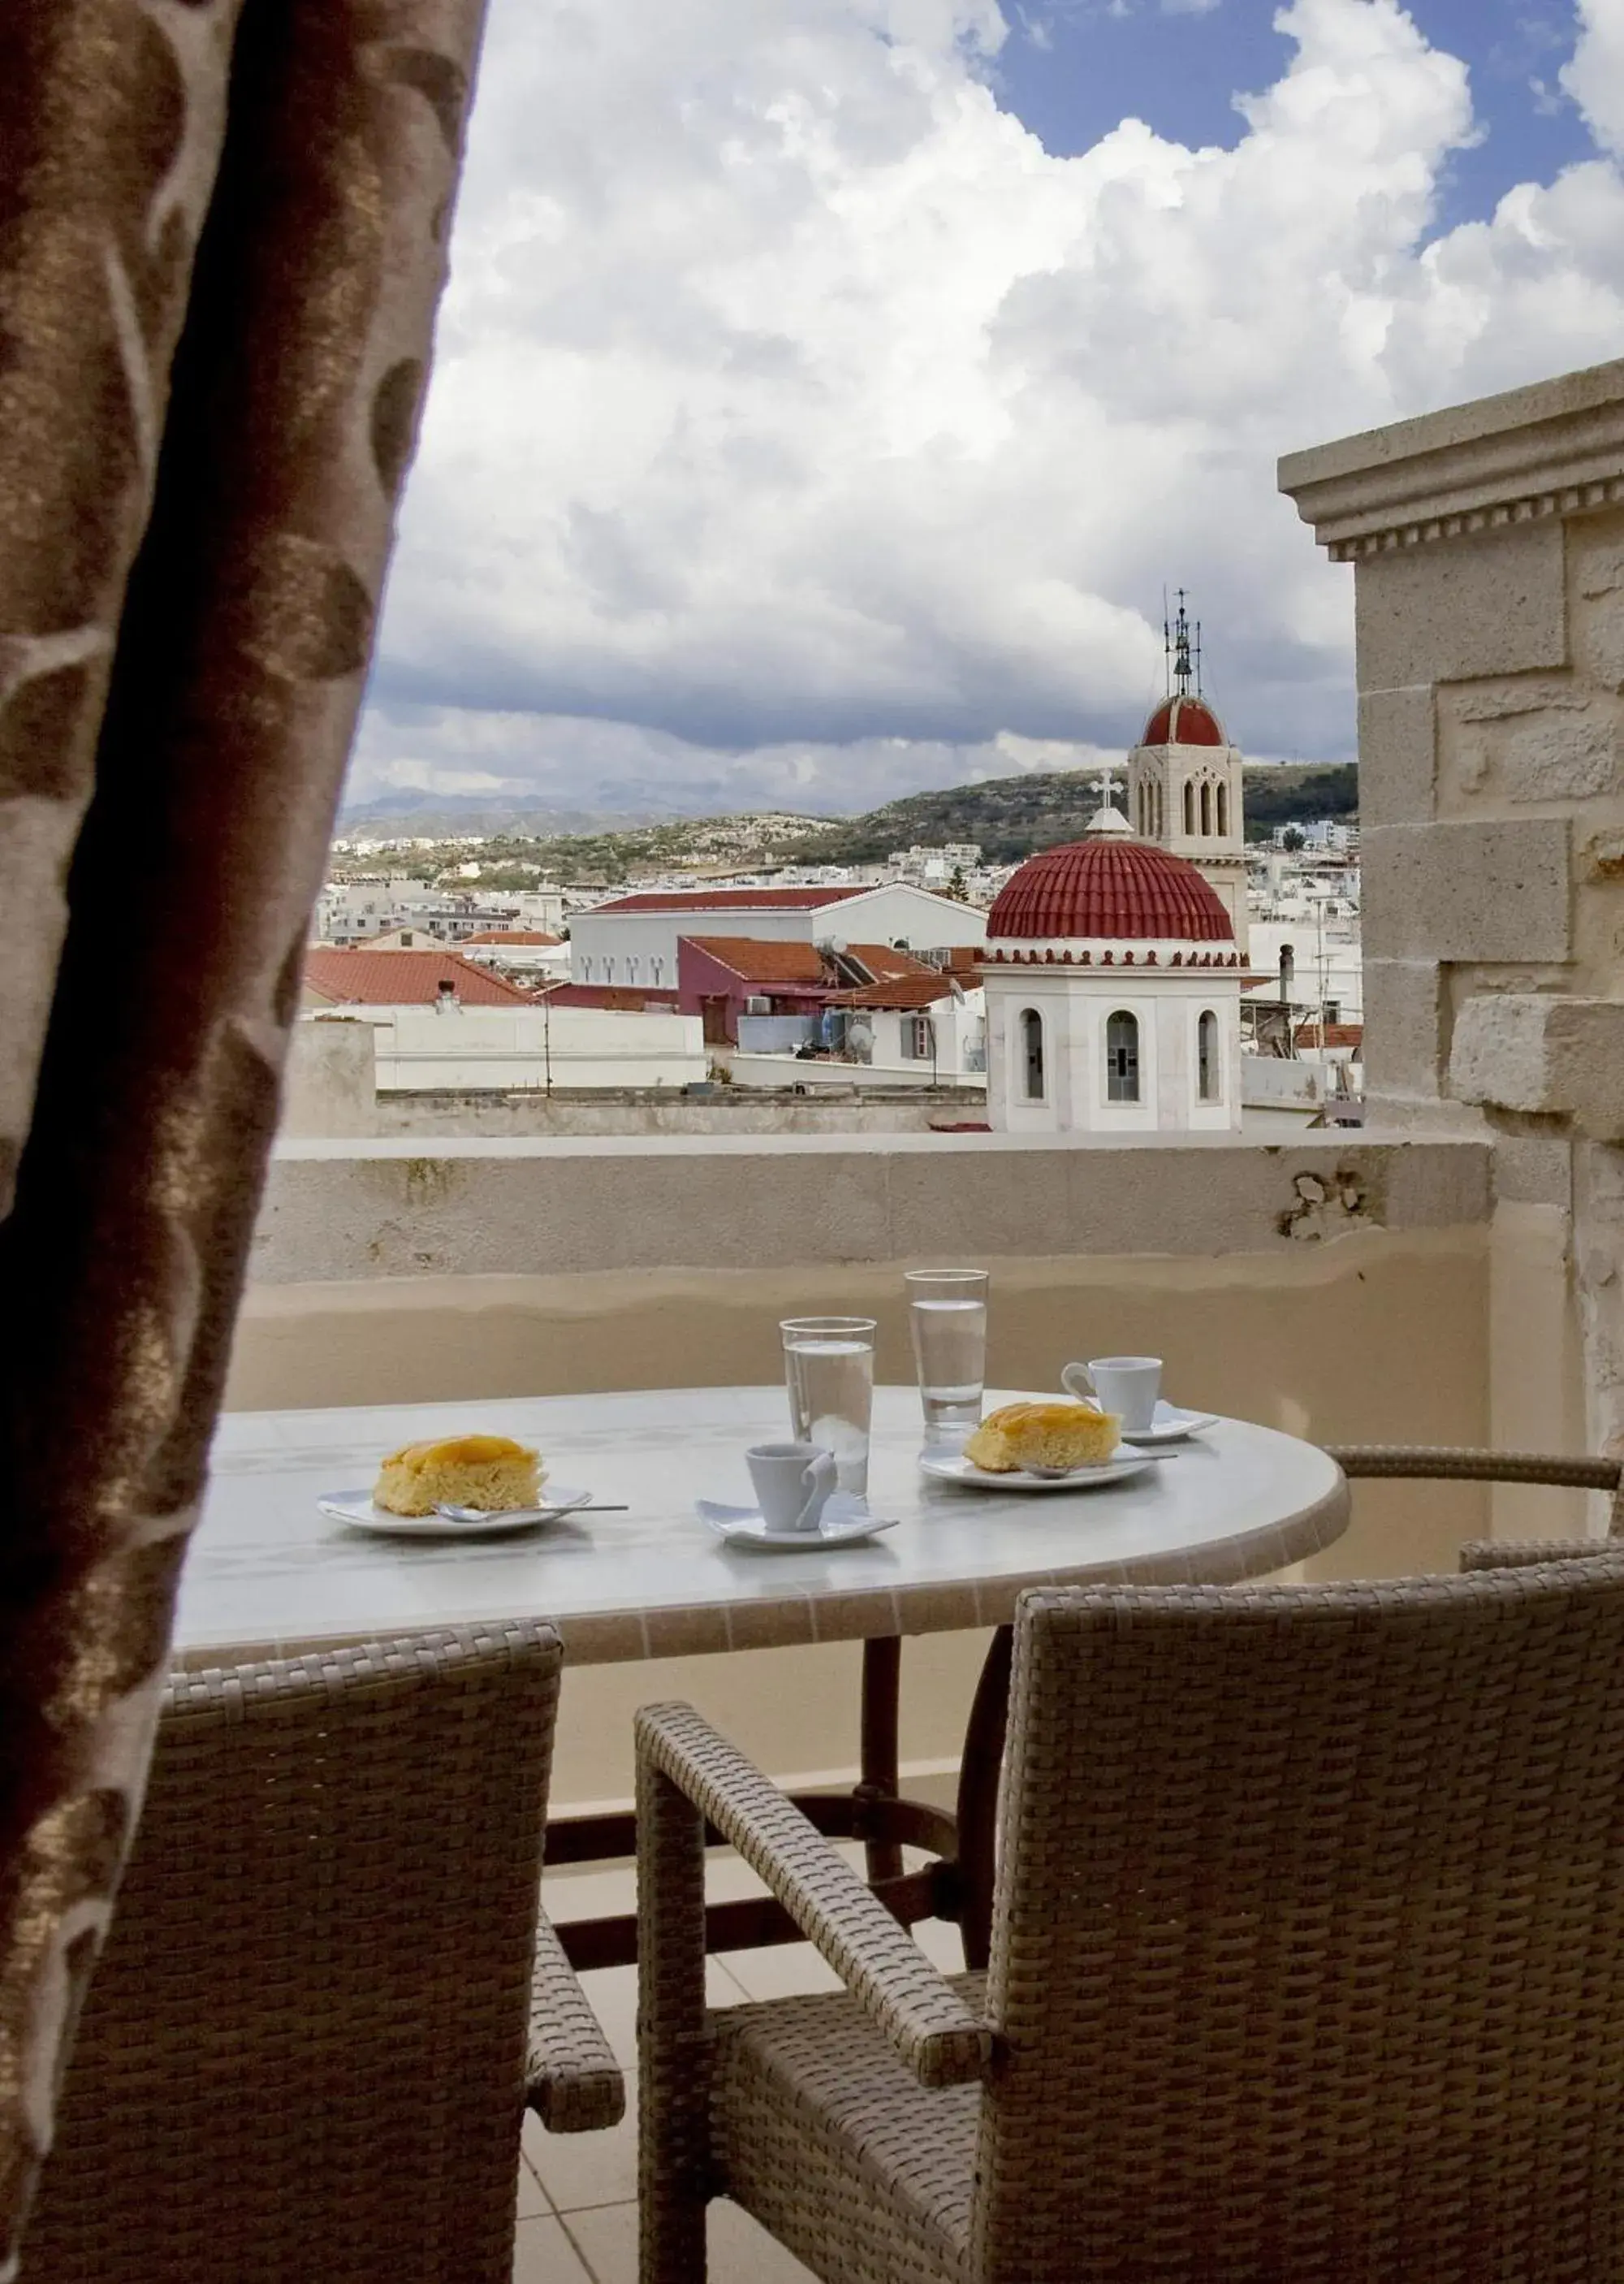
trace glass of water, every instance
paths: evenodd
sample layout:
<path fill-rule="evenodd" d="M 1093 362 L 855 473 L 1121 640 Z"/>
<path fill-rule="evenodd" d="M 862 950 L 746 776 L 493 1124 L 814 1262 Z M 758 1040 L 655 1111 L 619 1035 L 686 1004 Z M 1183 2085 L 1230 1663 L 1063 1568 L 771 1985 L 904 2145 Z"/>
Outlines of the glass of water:
<path fill-rule="evenodd" d="M 927 1446 L 958 1450 L 980 1423 L 984 1388 L 988 1273 L 981 1271 L 956 1269 L 905 1271 L 910 1327 L 923 1406 Z"/>
<path fill-rule="evenodd" d="M 832 1451 L 837 1463 L 839 1489 L 861 1495 L 866 1492 L 872 1397 L 876 1319 L 863 1318 L 808 1318 L 781 1322 L 792 1436 Z"/>

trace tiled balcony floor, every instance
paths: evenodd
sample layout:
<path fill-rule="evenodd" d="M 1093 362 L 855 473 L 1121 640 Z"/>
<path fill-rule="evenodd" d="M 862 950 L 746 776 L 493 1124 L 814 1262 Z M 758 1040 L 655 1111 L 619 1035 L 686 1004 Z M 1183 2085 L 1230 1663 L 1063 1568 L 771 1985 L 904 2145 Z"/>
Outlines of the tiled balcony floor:
<path fill-rule="evenodd" d="M 574 2136 L 549 2135 L 534 2117 L 525 2123 L 514 2284 L 636 2284 L 636 1970 L 627 1967 L 588 1974 L 582 1980 L 606 2033 L 628 2070 L 628 2116 L 613 2132 Z M 837 1980 L 810 1944 L 728 1954 L 708 1962 L 708 1995 L 713 2006 L 839 1987 Z M 710 2284 L 809 2284 L 810 2272 L 736 2206 L 721 2201 L 709 2210 Z M 549 1906 L 559 1918 L 632 1909 L 634 1884 L 629 1870 L 566 1876 L 548 1882 Z M 714 1857 L 707 1886 L 714 1899 L 760 1892 L 759 1883 L 737 1859 Z M 923 1949 L 948 1972 L 963 1966 L 957 1929 L 928 1922 L 916 1930 Z M 842 1850 L 860 1863 L 860 1848 Z"/>

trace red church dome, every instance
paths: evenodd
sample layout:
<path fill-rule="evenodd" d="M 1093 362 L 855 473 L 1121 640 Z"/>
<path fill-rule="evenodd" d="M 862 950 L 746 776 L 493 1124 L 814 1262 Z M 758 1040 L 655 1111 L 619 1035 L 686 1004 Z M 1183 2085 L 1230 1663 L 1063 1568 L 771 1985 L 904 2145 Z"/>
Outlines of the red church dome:
<path fill-rule="evenodd" d="M 1113 836 L 1073 842 L 1039 853 L 1023 864 L 997 896 L 988 919 L 988 938 L 1034 942 L 1081 939 L 1232 942 L 1233 931 L 1229 915 L 1215 891 L 1194 864 L 1149 842 Z"/>
<path fill-rule="evenodd" d="M 1176 744 L 1223 747 L 1229 743 L 1216 716 L 1202 699 L 1182 694 L 1165 700 L 1150 719 L 1140 742 L 1146 747 Z"/>

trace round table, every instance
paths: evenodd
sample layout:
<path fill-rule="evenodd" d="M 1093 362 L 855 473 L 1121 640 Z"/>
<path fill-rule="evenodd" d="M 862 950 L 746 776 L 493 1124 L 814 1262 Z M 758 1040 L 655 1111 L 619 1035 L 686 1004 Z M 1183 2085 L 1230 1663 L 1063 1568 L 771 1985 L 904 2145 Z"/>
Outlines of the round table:
<path fill-rule="evenodd" d="M 777 1387 L 683 1389 L 224 1416 L 215 1442 L 209 1492 L 181 1583 L 175 1653 L 187 1665 L 287 1654 L 332 1642 L 465 1623 L 543 1615 L 558 1623 L 571 1663 L 595 1663 L 855 1639 L 865 1642 L 862 1780 L 849 1797 L 802 1802 L 822 1828 L 865 1841 L 871 1879 L 900 1917 L 958 1916 L 974 1964 L 990 1911 L 992 1826 L 1008 1680 L 1009 1625 L 1023 1587 L 1077 1582 L 1224 1584 L 1280 1570 L 1331 1543 L 1347 1527 L 1348 1488 L 1337 1464 L 1316 1446 L 1252 1423 L 1226 1420 L 1133 1478 L 1088 1491 L 983 1492 L 942 1482 L 920 1473 L 921 1407 L 913 1387 L 876 1388 L 868 1500 L 900 1527 L 864 1545 L 777 1553 L 725 1546 L 696 1516 L 696 1498 L 747 1502 L 746 1446 L 789 1433 L 785 1390 Z M 381 1539 L 331 1522 L 316 1509 L 317 1493 L 370 1485 L 381 1454 L 408 1441 L 478 1428 L 538 1443 L 551 1477 L 629 1511 L 574 1517 L 521 1537 L 465 1542 Z M 897 1696 L 902 1637 L 985 1626 L 996 1628 L 966 1736 L 956 1818 L 897 1798 Z M 555 1864 L 629 1852 L 628 1818 L 561 1819 L 549 1829 L 548 1859 Z M 716 1942 L 785 1939 L 769 1905 L 719 1906 Z M 571 1940 L 577 1965 L 602 1965 L 632 1955 L 627 1923 Z M 902 1844 L 950 1850 L 928 1873 L 902 1873 Z M 1014 1392 L 988 1391 L 988 1410 Z"/>

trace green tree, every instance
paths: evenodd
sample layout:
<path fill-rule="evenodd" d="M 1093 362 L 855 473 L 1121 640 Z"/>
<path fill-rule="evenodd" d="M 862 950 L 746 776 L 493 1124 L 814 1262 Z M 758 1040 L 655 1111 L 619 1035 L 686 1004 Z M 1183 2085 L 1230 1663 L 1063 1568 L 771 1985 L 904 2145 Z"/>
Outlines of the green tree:
<path fill-rule="evenodd" d="M 970 902 L 962 866 L 956 864 L 944 893 L 949 899 L 963 903 Z"/>

